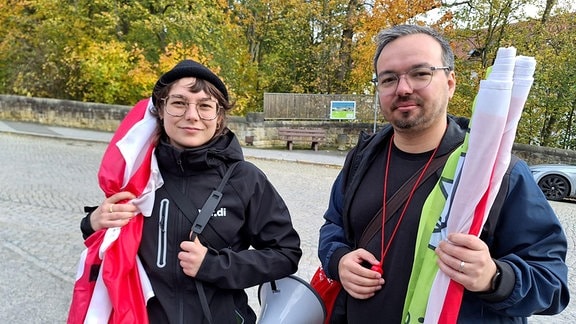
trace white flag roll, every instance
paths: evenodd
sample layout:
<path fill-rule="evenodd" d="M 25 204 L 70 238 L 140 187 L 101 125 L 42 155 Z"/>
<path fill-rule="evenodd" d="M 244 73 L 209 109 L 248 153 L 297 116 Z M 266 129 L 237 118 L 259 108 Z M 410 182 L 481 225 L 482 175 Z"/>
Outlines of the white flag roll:
<path fill-rule="evenodd" d="M 535 71 L 536 61 L 533 57 L 521 56 L 517 56 L 514 70 L 512 91 L 509 111 L 505 129 L 499 148 L 497 162 L 495 169 L 494 178 L 501 180 L 508 166 L 517 129 L 520 118 L 534 80 L 533 75 Z M 498 183 L 498 188 L 491 188 L 491 196 L 493 196 L 491 202 L 493 202 L 498 191 L 500 183 Z"/>
<path fill-rule="evenodd" d="M 490 208 L 499 190 L 503 176 L 507 169 L 519 119 L 533 81 L 535 59 L 528 57 L 516 57 L 516 48 L 500 48 L 493 67 L 486 80 L 481 81 L 471 120 L 468 148 L 460 173 L 455 175 L 457 182 L 447 202 L 451 204 L 446 229 L 443 233 L 443 240 L 447 234 L 456 232 L 480 235 L 480 230 L 474 233 L 470 233 L 472 223 L 475 217 L 481 217 L 481 229 L 487 218 Z M 438 323 L 442 312 L 447 294 L 454 293 L 462 293 L 449 290 L 450 278 L 438 270 L 430 295 L 425 316 L 425 323 Z M 476 207 L 487 192 L 487 207 L 481 215 L 477 214 Z"/>
<path fill-rule="evenodd" d="M 514 58 L 517 51 L 513 48 L 501 48 L 498 52 L 495 63 L 487 79 L 481 81 L 471 121 L 468 148 L 462 169 L 462 173 L 455 193 L 447 223 L 447 233 L 457 232 L 462 233 L 469 233 L 476 207 L 484 194 L 489 188 L 497 155 L 507 121 L 513 84 Z"/>

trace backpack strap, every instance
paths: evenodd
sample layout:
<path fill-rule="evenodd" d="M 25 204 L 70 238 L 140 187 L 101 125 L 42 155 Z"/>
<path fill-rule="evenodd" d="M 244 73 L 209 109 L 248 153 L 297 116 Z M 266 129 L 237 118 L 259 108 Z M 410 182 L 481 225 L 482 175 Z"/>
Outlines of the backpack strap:
<path fill-rule="evenodd" d="M 419 171 L 415 172 L 393 195 L 386 203 L 386 218 L 388 219 L 393 216 L 406 201 L 412 188 L 415 184 L 422 170 L 426 166 L 422 166 Z M 381 207 L 371 220 L 370 222 L 363 232 L 358 243 L 360 247 L 366 246 L 371 239 L 381 230 L 383 206 Z M 451 151 L 441 156 L 435 157 L 430 164 L 429 168 L 425 172 L 420 182 L 419 186 L 423 183 L 433 174 L 442 169 L 451 153 Z"/>
<path fill-rule="evenodd" d="M 235 169 L 239 162 L 235 162 L 229 167 L 217 189 L 213 191 L 209 197 L 205 202 L 198 216 L 192 226 L 190 237 L 190 240 L 194 240 L 196 236 L 202 232 L 210 219 L 222 197 L 222 191 L 224 187 L 228 181 L 234 169 Z"/>
<path fill-rule="evenodd" d="M 487 235 L 488 242 L 491 243 L 493 238 L 496 226 L 506 197 L 508 192 L 509 184 L 509 179 L 511 171 L 516 164 L 520 159 L 515 155 L 511 155 L 511 159 L 507 169 L 503 177 L 499 191 L 492 205 L 486 222 L 482 231 Z M 414 184 L 416 180 L 415 174 L 407 181 L 401 187 L 387 202 L 387 218 L 394 214 L 403 204 L 408 196 L 409 190 Z M 380 229 L 381 222 L 382 208 L 380 208 L 363 232 L 359 241 L 358 246 L 365 246 Z M 450 152 L 440 157 L 435 158 L 431 164 L 429 169 L 424 176 L 421 182 L 422 183 L 434 173 L 438 171 L 445 163 L 450 154 Z"/>
<path fill-rule="evenodd" d="M 189 198 L 177 187 L 175 183 L 168 181 L 164 183 L 166 191 L 176 204 L 178 208 L 191 223 L 193 224 L 191 230 L 190 239 L 192 240 L 203 231 L 210 218 L 222 197 L 222 191 L 225 185 L 228 181 L 233 171 L 239 162 L 236 162 L 229 166 L 218 187 L 213 191 L 205 202 L 199 214 L 197 209 Z"/>

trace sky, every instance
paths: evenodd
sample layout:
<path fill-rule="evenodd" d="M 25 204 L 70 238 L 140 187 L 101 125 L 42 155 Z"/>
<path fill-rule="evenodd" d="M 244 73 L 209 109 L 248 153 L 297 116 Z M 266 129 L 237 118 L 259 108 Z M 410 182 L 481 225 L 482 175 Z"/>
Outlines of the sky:
<path fill-rule="evenodd" d="M 526 5 L 524 9 L 528 16 L 532 18 L 539 18 L 544 8 L 545 1 L 539 0 L 532 4 Z M 557 0 L 557 4 L 554 8 L 564 8 L 571 12 L 576 12 L 576 2 L 572 0 Z"/>
<path fill-rule="evenodd" d="M 531 4 L 524 5 L 521 9 L 525 15 L 528 18 L 540 18 L 544 9 L 546 1 L 544 0 L 533 0 Z M 566 9 L 571 12 L 576 12 L 576 1 L 572 0 L 557 0 L 557 3 L 553 10 L 553 11 L 558 8 L 562 8 Z M 424 20 L 432 22 L 436 21 L 441 14 L 441 11 L 447 9 L 445 7 L 441 7 L 430 11 L 424 16 Z M 452 3 L 460 0 L 443 0 L 448 3 Z M 521 16 L 522 12 L 518 12 L 517 15 Z"/>

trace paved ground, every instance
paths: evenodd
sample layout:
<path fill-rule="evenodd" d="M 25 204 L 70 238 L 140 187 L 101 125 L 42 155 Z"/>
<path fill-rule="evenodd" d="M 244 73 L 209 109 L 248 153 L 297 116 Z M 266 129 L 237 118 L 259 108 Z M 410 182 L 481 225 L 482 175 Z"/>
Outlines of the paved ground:
<path fill-rule="evenodd" d="M 83 213 L 82 206 L 99 204 L 103 197 L 96 183 L 96 174 L 100 158 L 112 134 L 0 121 L 0 248 L 0 323 L 65 323 L 72 290 L 77 259 L 84 248 L 78 226 Z M 343 152 L 285 151 L 263 150 L 246 147 L 245 155 L 266 173 L 285 199 L 292 213 L 295 226 L 302 237 L 304 254 L 298 275 L 308 281 L 318 265 L 316 255 L 317 235 L 327 203 L 330 186 L 343 162 Z M 575 269 L 574 258 L 576 204 L 564 202 L 552 204 L 565 226 L 569 239 L 569 267 Z M 562 314 L 552 317 L 535 316 L 530 323 L 576 323 L 576 308 L 571 305 Z M 255 288 L 249 290 L 252 306 L 259 308 Z M 570 282 L 575 283 L 574 273 L 570 272 Z"/>

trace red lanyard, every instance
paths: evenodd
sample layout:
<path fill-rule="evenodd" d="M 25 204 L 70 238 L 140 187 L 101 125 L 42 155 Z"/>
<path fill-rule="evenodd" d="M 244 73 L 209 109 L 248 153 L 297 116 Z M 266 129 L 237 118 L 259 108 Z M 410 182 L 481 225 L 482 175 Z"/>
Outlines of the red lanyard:
<path fill-rule="evenodd" d="M 381 241 L 381 256 L 379 265 L 374 265 L 371 269 L 379 272 L 383 274 L 383 270 L 384 259 L 390 247 L 402 221 L 406 213 L 408 207 L 421 180 L 437 152 L 439 145 L 436 147 L 420 174 L 411 191 L 407 199 L 403 209 L 392 233 L 389 241 L 385 248 L 384 247 L 385 228 L 386 216 L 386 206 L 387 188 L 389 169 L 391 158 L 392 146 L 394 134 L 392 134 L 389 145 L 384 178 L 383 199 Z"/>

